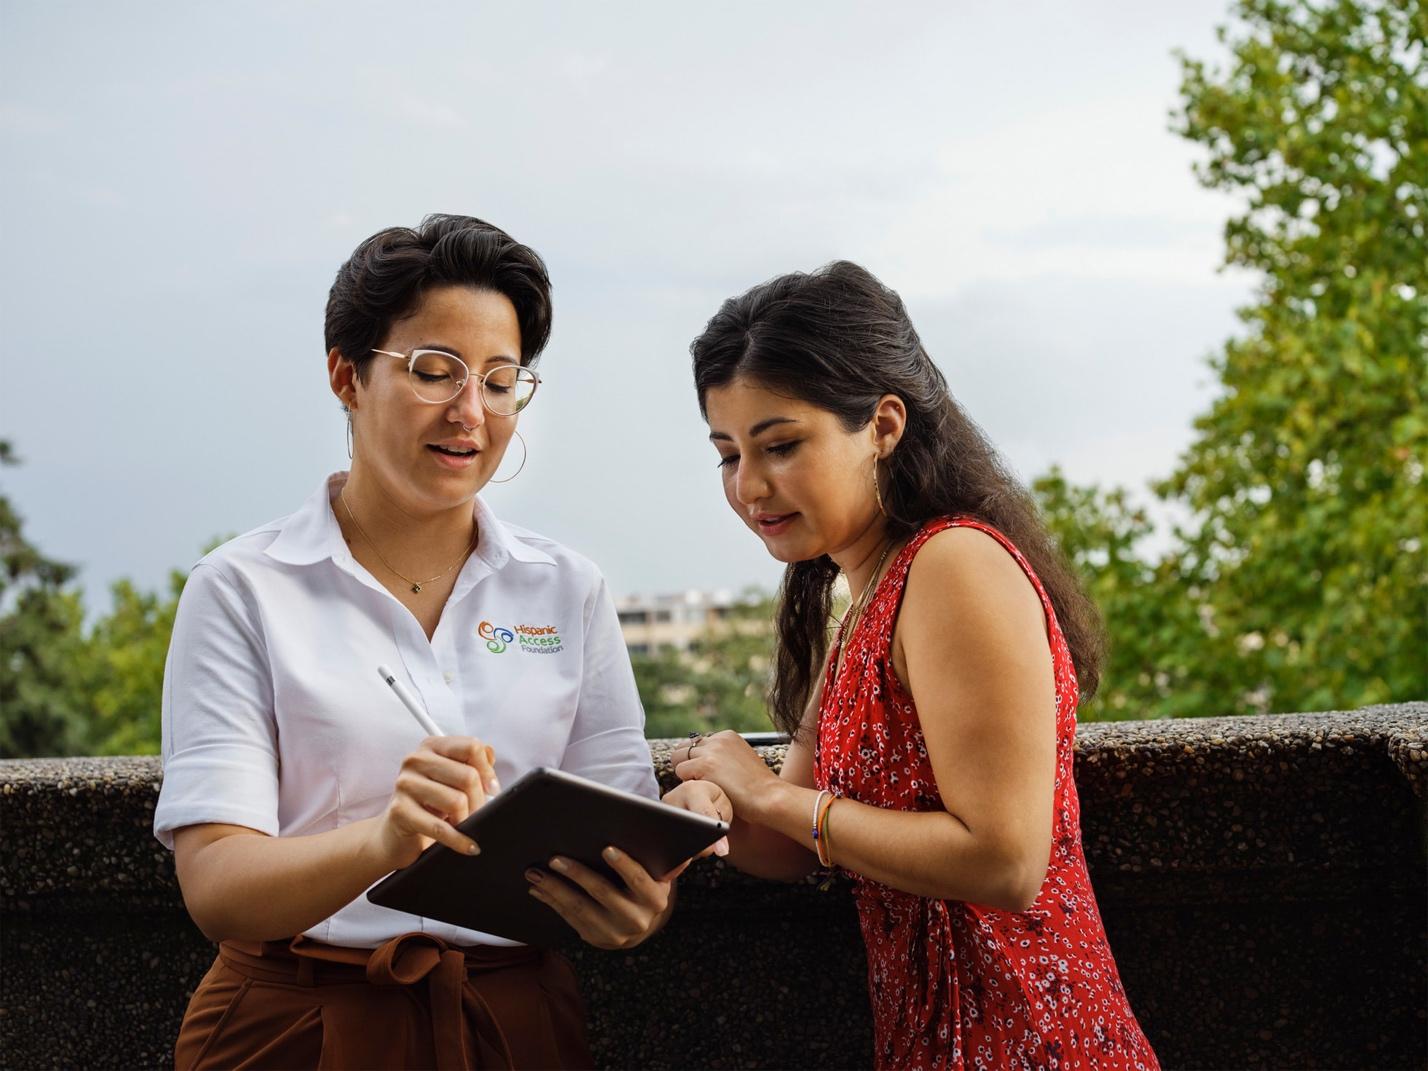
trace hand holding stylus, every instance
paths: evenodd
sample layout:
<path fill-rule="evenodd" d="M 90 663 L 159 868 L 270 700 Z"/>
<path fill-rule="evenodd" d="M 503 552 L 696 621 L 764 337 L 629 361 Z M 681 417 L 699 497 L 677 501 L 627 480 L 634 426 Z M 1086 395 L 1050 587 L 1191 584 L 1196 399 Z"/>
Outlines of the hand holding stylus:
<path fill-rule="evenodd" d="M 415 697 L 385 665 L 377 670 L 428 736 L 417 749 L 403 758 L 390 802 L 375 828 L 375 849 L 393 870 L 410 864 L 434 841 L 464 854 L 477 855 L 480 847 L 456 827 L 501 789 L 494 769 L 495 750 L 475 737 L 443 734 Z"/>

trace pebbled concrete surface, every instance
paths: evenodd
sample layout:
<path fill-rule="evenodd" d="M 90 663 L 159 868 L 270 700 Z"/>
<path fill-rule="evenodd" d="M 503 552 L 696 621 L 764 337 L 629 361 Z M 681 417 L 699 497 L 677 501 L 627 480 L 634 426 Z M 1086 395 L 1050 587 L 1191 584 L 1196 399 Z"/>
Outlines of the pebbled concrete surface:
<path fill-rule="evenodd" d="M 1428 851 L 1428 702 L 1337 713 L 1088 724 L 1079 729 L 1076 764 L 1087 858 L 1113 948 L 1134 1008 L 1166 1067 L 1428 1067 Z M 149 833 L 161 771 L 155 758 L 0 761 L 0 1067 L 170 1067 L 171 1044 L 189 992 L 212 960 L 212 948 L 186 918 L 168 854 Z M 628 954 L 569 949 L 583 980 L 598 1060 L 606 1067 L 864 1067 L 871 1061 L 862 946 L 846 885 L 766 884 L 713 861 L 697 865 L 682 879 L 680 908 L 663 934 Z M 670 741 L 651 741 L 652 754 L 667 788 Z M 782 747 L 760 749 L 776 767 Z"/>

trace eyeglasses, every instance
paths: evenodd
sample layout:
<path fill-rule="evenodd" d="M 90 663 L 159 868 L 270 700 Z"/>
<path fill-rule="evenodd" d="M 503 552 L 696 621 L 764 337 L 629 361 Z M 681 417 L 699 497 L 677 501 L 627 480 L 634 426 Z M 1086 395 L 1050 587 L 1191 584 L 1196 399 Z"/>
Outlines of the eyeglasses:
<path fill-rule="evenodd" d="M 526 366 L 501 365 L 482 373 L 472 373 L 464 362 L 452 354 L 432 349 L 414 349 L 409 355 L 373 348 L 374 353 L 406 361 L 409 382 L 413 391 L 421 401 L 431 404 L 442 404 L 455 399 L 473 377 L 480 385 L 480 395 L 484 406 L 495 415 L 515 415 L 529 404 L 540 381 L 539 376 Z"/>

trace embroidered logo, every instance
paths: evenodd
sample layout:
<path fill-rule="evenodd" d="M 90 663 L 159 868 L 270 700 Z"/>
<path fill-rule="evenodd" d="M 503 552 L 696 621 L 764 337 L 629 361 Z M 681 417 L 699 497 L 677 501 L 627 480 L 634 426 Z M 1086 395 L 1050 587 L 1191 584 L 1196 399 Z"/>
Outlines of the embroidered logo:
<path fill-rule="evenodd" d="M 479 638 L 485 641 L 488 651 L 497 654 L 503 653 L 510 645 L 515 644 L 520 651 L 529 654 L 555 654 L 563 650 L 563 642 L 556 626 L 520 624 L 512 629 L 496 625 L 488 621 L 481 621 L 476 631 Z"/>
<path fill-rule="evenodd" d="M 509 629 L 498 626 L 494 626 L 488 621 L 483 621 L 478 625 L 477 632 L 478 637 L 486 641 L 487 650 L 492 653 L 499 654 L 505 651 L 510 643 L 514 642 L 515 636 Z"/>
<path fill-rule="evenodd" d="M 526 653 L 537 654 L 555 654 L 563 649 L 562 640 L 555 625 L 541 626 L 522 624 L 515 627 L 521 650 Z"/>

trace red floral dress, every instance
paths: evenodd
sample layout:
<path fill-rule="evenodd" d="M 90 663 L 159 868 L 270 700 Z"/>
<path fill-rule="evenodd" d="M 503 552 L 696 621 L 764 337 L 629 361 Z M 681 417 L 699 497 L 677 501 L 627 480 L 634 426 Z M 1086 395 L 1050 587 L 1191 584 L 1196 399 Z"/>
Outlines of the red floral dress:
<path fill-rule="evenodd" d="M 852 874 L 867 956 L 878 1068 L 1158 1069 L 1158 1063 L 1129 1006 L 1103 928 L 1084 861 L 1072 764 L 1078 689 L 1073 663 L 1048 596 L 1027 561 L 1002 533 L 973 520 L 943 518 L 926 523 L 894 560 L 854 629 L 839 673 L 834 649 L 819 713 L 814 782 L 837 796 L 892 810 L 929 811 L 943 807 L 913 700 L 892 669 L 891 638 L 912 560 L 927 539 L 952 526 L 976 527 L 1001 543 L 1035 585 L 1046 615 L 1055 676 L 1057 737 L 1052 849 L 1046 878 L 1031 910 L 1011 912 L 963 902 L 919 897 Z"/>

